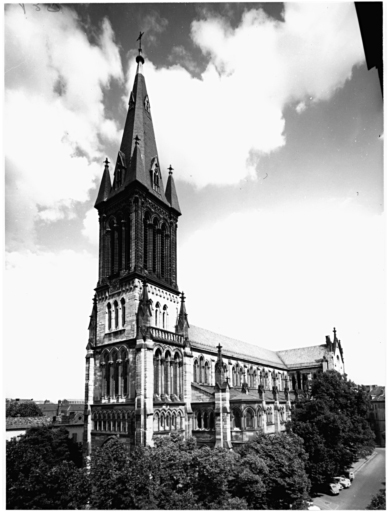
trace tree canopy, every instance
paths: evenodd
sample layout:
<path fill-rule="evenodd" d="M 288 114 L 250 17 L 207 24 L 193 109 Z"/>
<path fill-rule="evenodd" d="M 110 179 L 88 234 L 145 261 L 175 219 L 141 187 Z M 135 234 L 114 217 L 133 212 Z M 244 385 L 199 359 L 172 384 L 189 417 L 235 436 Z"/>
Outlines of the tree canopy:
<path fill-rule="evenodd" d="M 309 483 L 304 467 L 306 457 L 301 440 L 293 434 L 280 433 L 270 437 L 260 434 L 256 440 L 237 452 L 223 448 L 197 447 L 194 439 L 184 440 L 180 435 L 173 435 L 156 440 L 154 447 L 138 448 L 129 451 L 116 439 L 109 440 L 101 449 L 96 450 L 92 458 L 90 476 L 91 487 L 90 506 L 94 509 L 245 509 L 296 508 L 308 497 Z"/>
<path fill-rule="evenodd" d="M 7 509 L 68 509 L 79 508 L 79 503 L 85 502 L 89 483 L 82 465 L 82 454 L 80 446 L 72 442 L 66 429 L 50 429 L 46 427 L 30 428 L 26 434 L 18 439 L 14 438 L 6 443 L 6 495 Z"/>
<path fill-rule="evenodd" d="M 18 417 L 16 416 L 25 417 L 34 417 L 43 416 L 42 412 L 38 405 L 34 401 L 28 402 L 21 402 L 13 400 L 6 403 L 6 417 Z"/>
<path fill-rule="evenodd" d="M 316 487 L 333 477 L 341 474 L 360 458 L 369 455 L 374 448 L 374 435 L 370 428 L 368 420 L 369 408 L 369 398 L 366 391 L 336 371 L 329 371 L 321 374 L 313 381 L 312 389 L 310 395 L 300 399 L 296 402 L 288 429 L 304 439 L 304 446 L 308 456 L 306 467 L 313 486 Z"/>

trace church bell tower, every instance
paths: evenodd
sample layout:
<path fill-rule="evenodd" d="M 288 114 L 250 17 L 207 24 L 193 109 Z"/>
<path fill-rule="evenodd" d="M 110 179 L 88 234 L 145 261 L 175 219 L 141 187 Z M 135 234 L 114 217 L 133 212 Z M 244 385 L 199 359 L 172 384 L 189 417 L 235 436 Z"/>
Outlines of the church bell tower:
<path fill-rule="evenodd" d="M 163 181 L 153 125 L 151 105 L 143 72 L 143 60 L 140 35 L 135 79 L 129 101 L 128 111 L 121 144 L 116 161 L 112 180 L 107 158 L 95 206 L 99 216 L 99 259 L 98 278 L 90 324 L 86 360 L 86 412 L 85 443 L 89 451 L 92 444 L 91 434 L 107 429 L 106 420 L 99 420 L 100 416 L 116 409 L 125 418 L 124 425 L 132 444 L 149 444 L 152 434 L 152 420 L 149 416 L 153 408 L 153 342 L 160 340 L 184 346 L 184 337 L 178 324 L 182 302 L 177 283 L 177 222 L 181 214 L 173 176 L 173 169 L 169 165 L 166 189 Z"/>

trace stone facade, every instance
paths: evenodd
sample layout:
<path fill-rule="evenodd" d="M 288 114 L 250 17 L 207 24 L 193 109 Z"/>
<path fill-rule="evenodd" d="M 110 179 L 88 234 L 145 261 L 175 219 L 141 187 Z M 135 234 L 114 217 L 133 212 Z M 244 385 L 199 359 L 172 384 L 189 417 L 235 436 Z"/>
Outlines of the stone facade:
<path fill-rule="evenodd" d="M 88 453 L 114 435 L 130 445 L 152 445 L 157 437 L 167 435 L 173 431 L 195 437 L 200 445 L 233 447 L 248 441 L 260 430 L 272 434 L 283 430 L 291 412 L 291 400 L 308 388 L 316 373 L 332 368 L 344 371 L 341 345 L 334 331 L 334 340 L 322 345 L 289 351 L 275 352 L 259 347 L 259 339 L 249 344 L 189 325 L 184 296 L 179 290 L 177 282 L 177 225 L 181 213 L 171 167 L 165 189 L 163 185 L 146 85 L 142 70 L 143 58 L 140 52 L 137 58 L 138 67 L 112 184 L 107 159 L 95 207 L 98 211 L 100 228 L 99 273 L 90 321 L 86 360 L 85 385 L 85 419 L 84 442 Z"/>

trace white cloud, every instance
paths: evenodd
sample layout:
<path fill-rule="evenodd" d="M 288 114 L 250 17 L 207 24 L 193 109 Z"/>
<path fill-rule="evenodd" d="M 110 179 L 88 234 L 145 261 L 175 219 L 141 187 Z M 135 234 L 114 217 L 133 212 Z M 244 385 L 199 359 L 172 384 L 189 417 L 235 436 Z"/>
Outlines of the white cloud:
<path fill-rule="evenodd" d="M 97 280 L 97 259 L 86 253 L 79 253 L 69 250 L 56 253 L 39 251 L 34 253 L 30 251 L 7 253 L 4 281 L 7 299 L 4 303 L 4 337 L 9 341 L 3 345 L 4 361 L 12 362 L 15 358 L 15 354 L 19 354 L 17 372 L 13 364 L 5 364 L 3 370 L 6 396 L 21 397 L 27 396 L 37 399 L 84 398 L 84 381 L 85 349 L 88 339 L 88 317 L 91 313 L 92 307 L 93 290 Z M 90 301 L 84 299 L 89 296 Z"/>
<path fill-rule="evenodd" d="M 95 185 L 94 178 L 101 173 L 104 152 L 99 138 L 119 142 L 118 129 L 114 121 L 104 118 L 103 92 L 112 79 L 122 80 L 122 71 L 120 57 L 109 22 L 104 20 L 95 46 L 89 42 L 74 12 L 66 7 L 58 13 L 28 9 L 28 17 L 18 5 L 6 7 L 5 23 L 6 31 L 5 59 L 6 77 L 5 104 L 5 151 L 8 175 L 7 192 L 19 200 L 7 203 L 7 216 L 14 229 L 9 234 L 9 240 L 14 247 L 26 246 L 25 232 L 34 229 L 34 223 L 37 219 L 52 222 L 70 215 L 75 203 L 88 200 L 88 193 Z M 18 225 L 12 220 L 22 216 L 28 205 L 31 215 Z"/>
<path fill-rule="evenodd" d="M 301 101 L 303 102 L 298 103 L 298 106 L 297 104 L 296 109 L 297 113 L 301 113 L 306 110 L 307 106 L 305 102 Z"/>
<path fill-rule="evenodd" d="M 373 382 L 379 379 L 383 382 L 385 373 L 385 229 L 383 216 L 369 217 L 355 213 L 350 204 L 331 209 L 327 203 L 323 208 L 312 208 L 308 216 L 303 208 L 299 211 L 273 212 L 259 210 L 248 213 L 234 214 L 216 224 L 194 234 L 180 250 L 179 286 L 186 291 L 189 322 L 261 346 L 276 350 L 320 344 L 335 326 L 343 343 L 346 361 L 346 370 L 351 378 Z M 201 287 L 198 279 L 201 274 Z"/>
<path fill-rule="evenodd" d="M 87 212 L 83 222 L 83 228 L 82 233 L 89 241 L 91 243 L 98 246 L 99 240 L 99 223 L 97 211 L 94 207 Z"/>
<path fill-rule="evenodd" d="M 237 183 L 243 178 L 255 176 L 256 165 L 261 154 L 273 152 L 285 144 L 283 108 L 292 101 L 302 105 L 308 96 L 312 102 L 328 100 L 337 88 L 342 87 L 351 74 L 353 65 L 363 62 L 364 53 L 353 3 L 311 4 L 307 3 L 295 4 L 285 3 L 285 22 L 276 21 L 266 16 L 262 10 L 251 9 L 245 13 L 239 26 L 234 30 L 225 18 L 213 18 L 192 22 L 192 40 L 211 59 L 200 80 L 194 78 L 180 65 L 157 69 L 146 60 L 145 72 L 161 159 L 164 166 L 171 162 L 177 171 L 175 175 L 201 187 L 211 183 L 220 185 Z M 132 61 L 127 88 L 132 89 L 135 65 Z"/>

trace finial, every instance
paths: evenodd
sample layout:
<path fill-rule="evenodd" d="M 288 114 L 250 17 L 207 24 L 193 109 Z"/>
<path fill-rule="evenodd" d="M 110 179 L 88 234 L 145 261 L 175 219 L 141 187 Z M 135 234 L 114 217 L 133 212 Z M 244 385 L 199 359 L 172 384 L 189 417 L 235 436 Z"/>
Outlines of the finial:
<path fill-rule="evenodd" d="M 140 33 L 136 41 L 139 41 L 138 54 L 137 58 L 136 56 L 136 61 L 138 64 L 141 63 L 143 64 L 144 63 L 144 59 L 142 55 L 141 56 L 142 52 L 141 41 L 142 37 L 144 34 L 144 32 L 140 32 Z"/>
<path fill-rule="evenodd" d="M 107 157 L 106 158 L 104 162 L 106 168 L 110 167 L 109 166 L 109 162 L 110 163 Z"/>
<path fill-rule="evenodd" d="M 136 135 L 134 139 L 135 141 L 135 145 L 138 146 L 139 146 L 139 143 L 141 139 L 137 136 L 139 135 Z"/>
<path fill-rule="evenodd" d="M 168 169 L 169 171 L 169 175 L 172 175 L 174 173 L 172 171 L 174 170 L 171 165 L 170 165 Z"/>
<path fill-rule="evenodd" d="M 334 339 L 336 339 L 336 328 L 334 327 L 333 331 L 334 335 Z"/>
<path fill-rule="evenodd" d="M 182 292 L 181 295 L 181 301 L 184 302 L 186 298 L 184 294 L 184 292 Z"/>
<path fill-rule="evenodd" d="M 219 344 L 217 347 L 219 353 L 221 353 L 221 351 L 222 347 L 220 343 Z"/>

